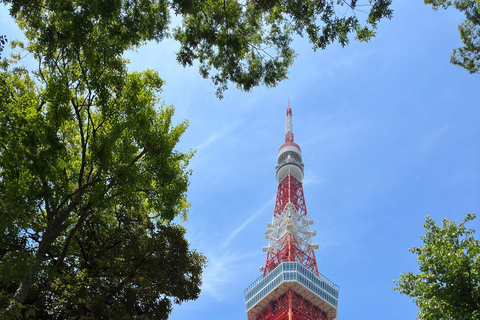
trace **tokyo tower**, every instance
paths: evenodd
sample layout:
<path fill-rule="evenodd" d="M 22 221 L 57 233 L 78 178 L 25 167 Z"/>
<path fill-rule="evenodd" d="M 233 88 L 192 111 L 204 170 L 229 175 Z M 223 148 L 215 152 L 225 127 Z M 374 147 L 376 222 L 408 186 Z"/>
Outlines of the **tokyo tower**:
<path fill-rule="evenodd" d="M 261 269 L 262 275 L 245 290 L 246 311 L 248 320 L 334 320 L 337 316 L 338 296 L 339 290 L 338 286 L 319 273 L 314 252 L 318 245 L 312 245 L 312 237 L 316 235 L 316 231 L 309 231 L 313 221 L 308 219 L 302 183 L 304 175 L 304 165 L 302 161 L 301 149 L 294 141 L 292 118 L 292 110 L 289 103 L 286 113 L 286 124 L 285 143 L 279 148 L 276 168 L 276 177 L 278 184 L 272 222 L 267 224 L 267 229 L 265 235 L 269 242 L 268 246 L 262 249 L 267 253 L 265 265 Z"/>

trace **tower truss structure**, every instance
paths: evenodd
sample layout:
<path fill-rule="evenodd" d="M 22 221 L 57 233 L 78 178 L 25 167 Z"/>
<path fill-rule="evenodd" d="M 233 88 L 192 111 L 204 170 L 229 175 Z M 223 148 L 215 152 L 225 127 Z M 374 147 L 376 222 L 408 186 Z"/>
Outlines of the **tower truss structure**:
<path fill-rule="evenodd" d="M 261 269 L 262 275 L 251 285 L 245 291 L 245 299 L 247 316 L 248 320 L 334 320 L 337 316 L 339 287 L 319 273 L 314 250 L 319 246 L 312 244 L 312 238 L 316 235 L 316 231 L 309 230 L 314 221 L 308 219 L 302 183 L 304 175 L 304 166 L 300 147 L 294 141 L 292 111 L 289 103 L 286 114 L 285 143 L 279 148 L 276 168 L 276 175 L 278 186 L 272 222 L 267 224 L 265 236 L 269 241 L 268 246 L 263 248 L 267 255 L 265 264 Z"/>

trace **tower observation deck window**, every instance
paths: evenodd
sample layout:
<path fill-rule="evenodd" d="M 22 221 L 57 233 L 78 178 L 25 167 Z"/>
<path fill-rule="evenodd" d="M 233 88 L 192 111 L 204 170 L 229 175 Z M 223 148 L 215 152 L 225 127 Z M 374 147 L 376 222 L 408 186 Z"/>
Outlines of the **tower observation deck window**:
<path fill-rule="evenodd" d="M 336 308 L 338 307 L 338 296 L 339 290 L 338 286 L 322 275 L 318 276 L 297 262 L 284 262 L 279 265 L 269 274 L 266 277 L 257 279 L 254 283 L 245 289 L 245 296 L 246 310 L 248 310 L 255 306 L 255 304 L 281 285 L 294 282 L 298 283 Z"/>

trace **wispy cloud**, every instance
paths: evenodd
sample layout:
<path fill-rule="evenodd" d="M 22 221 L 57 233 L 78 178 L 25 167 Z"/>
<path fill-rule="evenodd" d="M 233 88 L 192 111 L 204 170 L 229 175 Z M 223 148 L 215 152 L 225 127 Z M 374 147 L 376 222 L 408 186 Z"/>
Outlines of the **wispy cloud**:
<path fill-rule="evenodd" d="M 194 137 L 190 144 L 197 152 L 191 163 L 197 163 L 207 161 L 214 157 L 219 156 L 214 148 L 208 149 L 216 144 L 222 145 L 224 141 L 232 139 L 232 133 L 238 125 L 234 123 L 230 126 L 226 126 L 212 131 L 207 137 L 202 140 L 199 140 L 203 137 Z"/>
<path fill-rule="evenodd" d="M 239 121 L 232 121 L 228 126 L 224 126 L 221 128 L 219 128 L 202 141 L 195 146 L 195 149 L 197 149 L 197 151 L 201 151 L 207 148 L 213 144 L 219 142 L 219 140 L 228 138 L 232 140 L 232 132 L 236 132 L 234 131 L 239 127 L 240 123 Z"/>
<path fill-rule="evenodd" d="M 303 185 L 315 185 L 323 183 L 327 180 L 325 179 L 320 179 L 317 175 L 313 173 L 309 173 L 305 178 L 303 181 Z"/>
<path fill-rule="evenodd" d="M 238 264 L 250 257 L 258 255 L 258 253 L 250 254 L 243 254 L 243 255 L 230 251 L 226 251 L 219 255 L 213 253 L 207 254 L 208 258 L 208 264 L 203 273 L 203 278 L 202 291 L 214 297 L 215 299 L 220 301 L 228 299 L 228 293 L 231 293 L 231 285 L 238 277 L 234 276 L 238 273 Z"/>
<path fill-rule="evenodd" d="M 228 166 L 228 167 L 220 169 L 215 178 L 211 181 L 210 185 L 212 186 L 214 185 L 219 181 L 223 179 L 224 179 L 225 176 L 232 172 L 232 170 L 233 170 L 231 166 Z"/>
<path fill-rule="evenodd" d="M 444 125 L 438 130 L 436 130 L 428 134 L 422 141 L 420 147 L 422 151 L 426 151 L 429 150 L 434 147 L 442 134 L 445 131 L 451 126 L 447 125 Z"/>
<path fill-rule="evenodd" d="M 243 223 L 231 233 L 227 239 L 222 245 L 223 247 L 227 246 L 232 239 L 239 233 L 249 224 L 268 208 L 270 208 L 273 203 L 276 197 L 272 197 L 271 199 L 266 202 L 263 206 L 256 211 Z"/>
<path fill-rule="evenodd" d="M 225 129 L 225 128 L 221 130 L 214 133 L 208 137 L 203 141 L 196 147 L 197 150 L 201 150 L 206 148 L 211 145 L 218 140 L 224 135 L 227 133 L 228 129 Z"/>
<path fill-rule="evenodd" d="M 226 282 L 232 278 L 232 271 L 229 267 L 232 263 L 235 258 L 234 255 L 227 253 L 220 256 L 208 255 L 208 264 L 203 273 L 203 278 L 202 291 L 212 296 L 218 300 L 222 300 L 223 295 L 222 284 Z"/>

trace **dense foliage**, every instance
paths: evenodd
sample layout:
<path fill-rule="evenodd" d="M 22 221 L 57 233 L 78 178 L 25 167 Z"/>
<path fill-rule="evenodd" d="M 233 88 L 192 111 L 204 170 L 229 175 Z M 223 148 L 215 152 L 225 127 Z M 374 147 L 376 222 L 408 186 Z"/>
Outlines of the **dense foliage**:
<path fill-rule="evenodd" d="M 173 107 L 154 108 L 162 82 L 155 72 L 129 73 L 119 64 L 112 67 L 109 60 L 95 70 L 82 61 L 81 52 L 76 60 L 67 59 L 59 50 L 53 58 L 45 59 L 37 52 L 42 63 L 34 78 L 23 68 L 11 65 L 12 61 L 2 61 L 0 100 L 0 230 L 0 308 L 11 315 L 21 310 L 28 315 L 33 309 L 37 317 L 59 319 L 81 315 L 85 319 L 122 318 L 126 315 L 164 319 L 168 314 L 172 300 L 178 302 L 198 297 L 204 258 L 188 248 L 183 228 L 170 223 L 177 215 L 185 216 L 188 205 L 185 199 L 189 173 L 186 169 L 191 154 L 174 151 L 175 146 L 186 127 L 186 122 L 171 126 Z"/>
<path fill-rule="evenodd" d="M 434 10 L 437 10 L 441 8 L 446 9 L 452 6 L 461 12 L 465 14 L 465 21 L 457 27 L 458 28 L 463 45 L 464 46 L 454 49 L 450 59 L 451 63 L 463 67 L 471 73 L 480 73 L 480 2 L 477 0 L 424 0 L 425 4 L 431 4 Z"/>
<path fill-rule="evenodd" d="M 275 86 L 278 82 L 287 78 L 288 69 L 293 64 L 296 54 L 290 43 L 295 35 L 308 37 L 314 50 L 326 48 L 330 44 L 337 41 L 343 46 L 347 44 L 352 33 L 358 41 L 367 41 L 374 36 L 378 22 L 383 18 L 390 18 L 392 14 L 390 7 L 391 0 L 203 0 L 103 0 L 99 1 L 79 0 L 74 1 L 42 0 L 1 0 L 12 5 L 10 10 L 31 37 L 38 39 L 38 43 L 45 47 L 48 56 L 59 47 L 77 49 L 82 46 L 86 54 L 92 53 L 84 47 L 102 47 L 105 52 L 111 54 L 128 47 L 137 46 L 148 40 L 160 41 L 168 36 L 171 16 L 176 14 L 182 18 L 182 22 L 173 32 L 173 37 L 180 42 L 181 46 L 176 59 L 184 66 L 198 62 L 201 75 L 206 78 L 211 78 L 217 88 L 217 94 L 220 98 L 230 80 L 242 90 L 249 90 L 257 85 Z"/>
<path fill-rule="evenodd" d="M 475 218 L 475 214 L 468 214 L 464 220 L 457 224 L 450 220 L 444 219 L 440 227 L 428 216 L 424 225 L 426 234 L 421 237 L 425 246 L 410 248 L 411 252 L 417 255 L 420 273 L 416 274 L 409 272 L 401 275 L 396 282 L 395 290 L 410 297 L 420 309 L 419 314 L 419 320 L 469 320 L 480 319 L 480 240 L 476 240 L 473 236 L 474 230 L 465 228 L 465 224 Z"/>
<path fill-rule="evenodd" d="M 13 41 L 20 53 L 1 61 L 0 88 L 0 313 L 4 318 L 27 317 L 46 319 L 129 319 L 166 319 L 173 304 L 198 297 L 205 258 L 190 248 L 185 238 L 185 229 L 171 222 L 176 217 L 186 218 L 188 207 L 186 196 L 190 172 L 186 168 L 192 154 L 175 151 L 175 147 L 188 122 L 172 125 L 173 108 L 159 103 L 159 94 L 163 82 L 156 72 L 148 70 L 137 73 L 129 72 L 122 52 L 151 36 L 152 22 L 147 19 L 135 22 L 131 30 L 119 35 L 111 29 L 115 16 L 108 15 L 94 23 L 93 29 L 66 30 L 82 17 L 63 17 L 59 20 L 38 1 L 22 3 L 22 12 L 17 12 L 17 21 L 24 28 L 29 41 L 26 45 Z M 38 60 L 38 70 L 30 71 L 19 65 L 18 59 L 28 53 Z M 58 2 L 60 12 L 72 3 Z M 74 32 L 88 32 L 83 38 Z"/>

